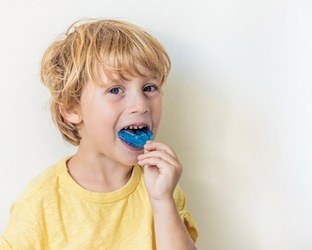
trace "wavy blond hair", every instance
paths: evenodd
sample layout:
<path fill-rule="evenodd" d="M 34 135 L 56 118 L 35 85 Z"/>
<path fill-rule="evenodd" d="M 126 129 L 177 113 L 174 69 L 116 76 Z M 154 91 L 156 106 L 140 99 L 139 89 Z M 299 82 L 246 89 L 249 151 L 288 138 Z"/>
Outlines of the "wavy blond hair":
<path fill-rule="evenodd" d="M 137 26 L 127 22 L 115 20 L 85 20 L 74 23 L 68 30 L 61 39 L 56 41 L 50 45 L 44 54 L 41 63 L 41 78 L 43 83 L 49 90 L 51 94 L 51 113 L 54 122 L 57 126 L 65 140 L 74 145 L 79 145 L 81 137 L 79 136 L 77 124 L 71 123 L 64 118 L 61 113 L 61 109 L 69 109 L 79 105 L 81 94 L 85 84 L 90 79 L 94 82 L 99 82 L 99 69 L 103 70 L 104 74 L 111 80 L 121 79 L 127 79 L 125 75 L 142 75 L 143 73 L 139 70 L 142 66 L 154 75 L 163 84 L 167 78 L 171 65 L 169 57 L 163 46 L 152 36 Z"/>

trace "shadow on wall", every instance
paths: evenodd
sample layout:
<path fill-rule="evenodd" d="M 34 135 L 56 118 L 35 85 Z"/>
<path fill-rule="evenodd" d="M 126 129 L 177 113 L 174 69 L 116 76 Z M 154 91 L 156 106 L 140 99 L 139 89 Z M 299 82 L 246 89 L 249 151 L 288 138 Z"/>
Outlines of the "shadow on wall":
<path fill-rule="evenodd" d="M 265 202 L 267 197 L 263 195 L 265 178 L 262 183 L 261 174 L 265 165 L 258 166 L 255 162 L 261 150 L 261 137 L 257 134 L 266 129 L 259 124 L 265 124 L 265 119 L 259 113 L 250 99 L 244 99 L 240 92 L 235 92 L 229 84 L 222 84 L 222 80 L 218 79 L 218 84 L 208 80 L 206 85 L 201 81 L 195 83 L 184 80 L 190 78 L 176 77 L 165 86 L 164 95 L 164 111 L 158 139 L 172 147 L 177 154 L 184 168 L 181 184 L 188 197 L 188 206 L 196 220 L 200 231 L 198 249 L 259 249 L 259 242 L 265 230 L 256 215 L 266 215 L 262 208 L 266 203 L 261 205 L 261 201 Z"/>
<path fill-rule="evenodd" d="M 225 141 L 222 137 L 226 137 L 224 121 L 226 118 L 227 106 L 224 100 L 217 100 L 220 95 L 216 94 L 210 85 L 201 86 L 181 80 L 176 79 L 165 86 L 164 95 L 164 111 L 158 139 L 171 146 L 177 154 L 184 168 L 181 184 L 188 197 L 188 206 L 196 220 L 200 231 L 198 246 L 199 250 L 213 245 L 210 239 L 216 236 L 217 228 L 221 218 L 217 218 L 219 209 L 214 201 L 215 193 L 211 193 L 216 181 L 215 177 L 216 173 L 222 169 L 222 147 L 221 143 Z"/>

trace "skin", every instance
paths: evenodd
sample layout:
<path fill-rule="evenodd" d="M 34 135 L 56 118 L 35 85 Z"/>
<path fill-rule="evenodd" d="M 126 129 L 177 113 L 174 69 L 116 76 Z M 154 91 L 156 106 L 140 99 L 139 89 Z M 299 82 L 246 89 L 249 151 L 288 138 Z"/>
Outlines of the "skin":
<path fill-rule="evenodd" d="M 139 125 L 147 124 L 155 135 L 159 127 L 162 111 L 162 96 L 160 82 L 145 71 L 146 77 L 138 76 L 131 77 L 129 81 L 122 80 L 117 83 L 110 82 L 102 71 L 100 76 L 103 81 L 109 83 L 104 86 L 97 85 L 90 81 L 86 85 L 82 93 L 80 106 L 70 110 L 62 110 L 62 115 L 70 122 L 82 124 L 79 131 L 81 139 L 77 153 L 69 160 L 68 165 L 69 172 L 76 182 L 88 190 L 96 192 L 111 192 L 124 186 L 130 178 L 133 166 L 137 163 L 144 167 L 144 178 L 146 187 L 154 213 L 154 219 L 157 249 L 196 249 L 177 211 L 173 197 L 174 190 L 182 173 L 182 166 L 173 150 L 165 144 L 151 140 L 145 144 L 144 149 L 134 149 L 124 144 L 118 137 L 118 131 L 126 126 L 135 124 Z"/>

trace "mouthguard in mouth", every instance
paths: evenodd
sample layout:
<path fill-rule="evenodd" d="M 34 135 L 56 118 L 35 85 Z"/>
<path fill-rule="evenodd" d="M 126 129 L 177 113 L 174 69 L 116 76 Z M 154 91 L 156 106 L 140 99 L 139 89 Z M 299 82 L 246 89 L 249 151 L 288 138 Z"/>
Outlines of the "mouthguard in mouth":
<path fill-rule="evenodd" d="M 118 137 L 127 144 L 135 148 L 137 148 L 142 149 L 147 141 L 149 140 L 153 140 L 153 134 L 150 129 L 146 126 L 145 126 L 142 128 L 134 128 L 132 126 L 128 126 L 133 128 L 133 129 L 129 129 L 128 127 L 123 129 L 118 132 Z"/>

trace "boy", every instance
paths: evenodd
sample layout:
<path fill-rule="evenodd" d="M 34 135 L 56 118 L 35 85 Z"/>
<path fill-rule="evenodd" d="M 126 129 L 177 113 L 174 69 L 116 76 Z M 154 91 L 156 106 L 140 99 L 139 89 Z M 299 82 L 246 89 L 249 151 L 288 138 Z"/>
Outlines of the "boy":
<path fill-rule="evenodd" d="M 162 143 L 149 139 L 142 148 L 137 148 L 119 135 L 123 132 L 132 135 L 146 131 L 156 135 L 160 122 L 162 107 L 162 88 L 170 69 L 170 60 L 165 50 L 156 39 L 139 28 L 129 23 L 113 20 L 99 20 L 70 27 L 63 39 L 53 43 L 44 54 L 41 65 L 41 79 L 51 92 L 51 110 L 53 119 L 65 140 L 78 147 L 77 153 L 63 160 L 50 168 L 34 179 L 23 194 L 12 207 L 9 224 L 0 239 L 0 249 L 186 249 L 195 249 L 194 243 L 197 237 L 197 227 L 185 204 L 185 196 L 177 184 L 182 172 L 182 166 L 173 150 Z"/>

